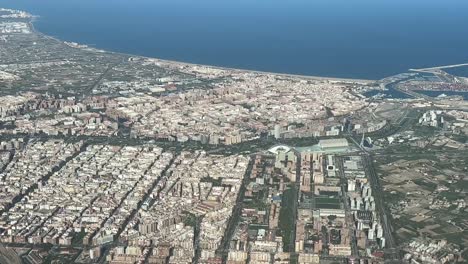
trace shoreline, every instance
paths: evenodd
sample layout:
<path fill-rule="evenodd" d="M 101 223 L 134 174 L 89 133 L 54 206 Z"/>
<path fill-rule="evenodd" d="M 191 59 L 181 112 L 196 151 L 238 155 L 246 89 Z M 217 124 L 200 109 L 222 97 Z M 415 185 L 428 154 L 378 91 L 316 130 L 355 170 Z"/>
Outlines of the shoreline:
<path fill-rule="evenodd" d="M 108 53 L 122 55 L 122 56 L 131 57 L 141 58 L 153 60 L 157 60 L 162 62 L 174 64 L 178 64 L 182 66 L 193 66 L 204 67 L 221 70 L 230 71 L 235 71 L 243 73 L 249 73 L 269 75 L 279 76 L 284 77 L 305 79 L 312 80 L 317 80 L 338 82 L 357 83 L 367 84 L 372 83 L 379 80 L 365 79 L 332 77 L 320 76 L 306 75 L 285 73 L 256 70 L 244 69 L 227 67 L 221 66 L 200 64 L 181 61 L 170 60 L 153 57 L 151 57 L 126 53 L 107 50 L 94 47 L 88 47 L 91 49 Z M 37 34 L 49 39 L 59 42 L 65 45 L 64 42 L 66 41 L 53 36 L 48 35 L 36 29 L 34 25 L 34 21 L 41 16 L 32 15 L 28 22 L 29 25 L 33 34 Z"/>
<path fill-rule="evenodd" d="M 273 72 L 254 70 L 234 68 L 220 66 L 199 64 L 195 63 L 186 62 L 170 60 L 144 56 L 138 55 L 134 55 L 118 52 L 109 51 L 103 50 L 106 52 L 134 57 L 147 59 L 156 60 L 163 62 L 183 65 L 189 66 L 193 66 L 204 67 L 221 70 L 242 72 L 245 73 L 254 73 L 258 74 L 271 75 L 285 77 L 297 78 L 315 80 L 326 80 L 340 82 L 340 81 L 344 82 L 365 83 L 371 83 L 379 80 L 361 79 L 348 78 L 330 77 L 318 76 L 306 75 L 294 74 Z"/>

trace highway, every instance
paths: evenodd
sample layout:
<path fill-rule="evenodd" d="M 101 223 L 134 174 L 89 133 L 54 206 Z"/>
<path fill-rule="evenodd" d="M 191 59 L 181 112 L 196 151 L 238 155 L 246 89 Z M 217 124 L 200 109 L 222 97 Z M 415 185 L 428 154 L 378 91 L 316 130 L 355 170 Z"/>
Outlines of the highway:
<path fill-rule="evenodd" d="M 372 188 L 372 193 L 375 199 L 376 204 L 376 208 L 381 219 L 382 224 L 384 229 L 384 236 L 386 240 L 385 259 L 390 262 L 395 261 L 401 261 L 401 256 L 400 252 L 397 247 L 397 244 L 393 236 L 394 232 L 391 222 L 391 216 L 389 216 L 384 202 L 383 191 L 380 181 L 376 172 L 372 161 L 372 157 L 366 152 L 362 157 L 365 170 Z"/>
<path fill-rule="evenodd" d="M 360 154 L 363 160 L 363 167 L 371 185 L 373 195 L 375 199 L 376 204 L 376 208 L 381 219 L 381 222 L 384 229 L 384 236 L 386 240 L 385 257 L 386 262 L 391 263 L 399 263 L 402 258 L 401 253 L 393 236 L 394 232 L 393 227 L 391 223 L 391 217 L 389 217 L 387 209 L 385 203 L 384 205 L 383 189 L 380 183 L 380 179 L 379 179 L 374 167 L 371 154 L 363 147 L 359 145 L 353 137 L 349 137 L 354 143 L 360 147 L 362 151 Z"/>
<path fill-rule="evenodd" d="M 359 252 L 357 244 L 355 225 L 354 223 L 353 216 L 351 213 L 351 210 L 348 203 L 347 194 L 347 180 L 344 173 L 343 162 L 342 157 L 335 156 L 335 164 L 338 170 L 341 180 L 341 188 L 342 196 L 341 194 L 343 205 L 344 203 L 346 218 L 346 222 L 348 223 L 348 227 L 350 231 L 351 239 L 351 246 L 352 256 L 355 257 L 359 257 Z"/>
<path fill-rule="evenodd" d="M 301 161 L 302 163 L 300 151 L 294 150 L 294 152 L 296 156 L 296 180 L 294 188 L 296 189 L 294 193 L 294 197 L 292 197 L 293 204 L 293 208 L 294 216 L 293 215 L 294 223 L 294 228 L 291 234 L 291 238 L 290 243 L 291 243 L 290 252 L 295 252 L 296 229 L 297 219 L 297 210 L 299 201 L 300 191 L 300 186 L 301 178 L 300 180 L 301 170 Z"/>

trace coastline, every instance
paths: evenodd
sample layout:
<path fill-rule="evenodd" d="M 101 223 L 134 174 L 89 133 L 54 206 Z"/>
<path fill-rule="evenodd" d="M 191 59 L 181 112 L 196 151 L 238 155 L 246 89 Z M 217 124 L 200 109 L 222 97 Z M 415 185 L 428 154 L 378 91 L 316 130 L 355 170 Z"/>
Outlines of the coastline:
<path fill-rule="evenodd" d="M 317 80 L 338 82 L 357 83 L 367 84 L 372 83 L 379 80 L 366 79 L 333 77 L 319 76 L 307 75 L 284 73 L 276 72 L 272 72 L 257 70 L 243 69 L 212 65 L 207 65 L 187 62 L 171 60 L 164 59 L 139 55 L 130 54 L 126 53 L 107 50 L 93 47 L 92 49 L 112 54 L 115 54 L 128 57 L 142 58 L 145 59 L 157 60 L 165 63 L 176 64 L 183 66 L 193 66 L 204 67 L 221 70 L 231 71 L 235 71 L 243 73 L 251 73 L 258 74 L 279 76 L 283 77 L 304 79 L 311 80 Z M 41 16 L 32 15 L 32 18 L 29 19 L 28 23 L 31 29 L 32 33 L 37 34 L 44 37 L 64 44 L 65 41 L 53 36 L 48 35 L 40 31 L 35 28 L 34 23 L 35 19 L 39 18 Z"/>

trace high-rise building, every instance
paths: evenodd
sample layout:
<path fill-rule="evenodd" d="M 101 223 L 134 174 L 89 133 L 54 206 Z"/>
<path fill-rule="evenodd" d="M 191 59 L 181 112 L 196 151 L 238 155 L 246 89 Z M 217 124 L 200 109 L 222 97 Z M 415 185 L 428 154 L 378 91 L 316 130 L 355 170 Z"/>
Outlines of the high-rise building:
<path fill-rule="evenodd" d="M 274 135 L 275 139 L 279 139 L 281 136 L 281 126 L 279 125 L 275 125 L 274 128 Z"/>
<path fill-rule="evenodd" d="M 348 180 L 348 192 L 354 192 L 356 187 L 355 181 L 353 180 Z"/>
<path fill-rule="evenodd" d="M 386 242 L 385 238 L 381 238 L 380 240 L 380 244 L 381 248 L 385 248 Z"/>
<path fill-rule="evenodd" d="M 383 229 L 381 225 L 379 224 L 377 228 L 377 238 L 382 238 L 383 236 Z"/>
<path fill-rule="evenodd" d="M 368 239 L 370 240 L 374 240 L 375 238 L 375 230 L 373 229 L 369 229 L 368 234 Z"/>

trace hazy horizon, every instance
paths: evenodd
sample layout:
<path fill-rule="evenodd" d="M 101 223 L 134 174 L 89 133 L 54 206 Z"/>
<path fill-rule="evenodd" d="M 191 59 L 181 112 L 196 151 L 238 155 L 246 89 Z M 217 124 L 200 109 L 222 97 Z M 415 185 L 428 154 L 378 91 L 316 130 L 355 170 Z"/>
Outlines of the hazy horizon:
<path fill-rule="evenodd" d="M 413 68 L 467 62 L 468 58 L 468 27 L 468 2 L 459 0 L 439 1 L 377 1 L 361 0 L 357 1 L 331 0 L 308 1 L 302 0 L 218 1 L 210 0 L 192 1 L 186 0 L 156 1 L 142 0 L 138 1 L 120 0 L 109 2 L 86 0 L 59 1 L 55 0 L 34 1 L 30 0 L 0 0 L 0 6 L 23 9 L 41 17 L 35 23 L 38 30 L 64 40 L 82 43 L 109 50 L 166 59 L 221 66 L 298 74 L 377 79 Z"/>

